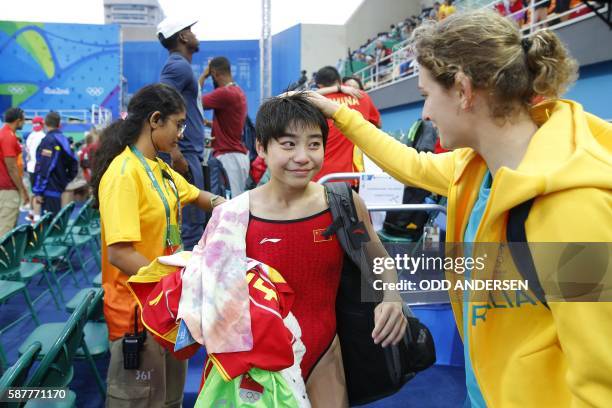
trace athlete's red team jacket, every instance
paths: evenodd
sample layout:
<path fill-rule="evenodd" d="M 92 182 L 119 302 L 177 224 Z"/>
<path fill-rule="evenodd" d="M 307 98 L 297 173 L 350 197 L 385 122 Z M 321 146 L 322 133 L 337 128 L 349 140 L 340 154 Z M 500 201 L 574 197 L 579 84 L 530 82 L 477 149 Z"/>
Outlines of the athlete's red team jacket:
<path fill-rule="evenodd" d="M 253 367 L 271 371 L 279 371 L 292 366 L 294 362 L 294 356 L 292 346 L 294 339 L 292 334 L 283 323 L 292 306 L 294 295 L 290 287 L 276 270 L 263 264 L 259 264 L 246 272 L 246 279 L 248 283 L 250 302 L 251 326 L 254 344 L 252 350 L 243 352 L 209 354 L 209 358 L 216 366 L 224 379 L 229 380 L 247 372 Z M 178 358 L 184 359 L 193 356 L 199 347 L 197 343 L 185 349 L 174 352 L 174 344 L 179 325 L 176 320 L 182 287 L 181 273 L 184 268 L 173 268 L 173 272 L 160 278 L 159 274 L 150 274 L 151 282 L 145 282 L 141 274 L 139 281 L 129 280 L 128 285 L 142 309 L 142 322 L 161 345 L 170 351 Z M 207 373 L 203 372 L 202 384 Z"/>

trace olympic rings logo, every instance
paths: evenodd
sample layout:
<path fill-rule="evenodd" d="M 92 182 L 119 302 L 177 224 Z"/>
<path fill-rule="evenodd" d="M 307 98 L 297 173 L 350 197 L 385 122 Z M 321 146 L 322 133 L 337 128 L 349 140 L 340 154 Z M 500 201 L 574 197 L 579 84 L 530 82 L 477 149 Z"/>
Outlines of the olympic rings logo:
<path fill-rule="evenodd" d="M 9 93 L 17 95 L 20 95 L 24 93 L 25 91 L 25 87 L 23 86 L 10 85 L 12 86 L 8 86 L 8 89 Z"/>
<path fill-rule="evenodd" d="M 103 94 L 104 90 L 104 88 L 100 87 L 87 87 L 86 90 L 87 94 L 88 94 L 91 96 L 100 96 Z"/>

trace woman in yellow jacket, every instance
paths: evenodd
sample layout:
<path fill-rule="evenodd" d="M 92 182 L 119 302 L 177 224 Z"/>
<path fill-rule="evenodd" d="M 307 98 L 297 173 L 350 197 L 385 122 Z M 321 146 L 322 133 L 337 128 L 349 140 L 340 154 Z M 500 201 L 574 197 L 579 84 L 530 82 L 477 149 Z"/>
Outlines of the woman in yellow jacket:
<path fill-rule="evenodd" d="M 102 284 L 104 291 L 104 313 L 109 332 L 111 356 L 107 376 L 106 407 L 181 407 L 187 366 L 187 361 L 178 361 L 148 335 L 137 348 L 128 334 L 145 331 L 135 314 L 136 303 L 126 285 L 127 279 L 159 256 L 169 255 L 181 249 L 181 206 L 193 203 L 207 212 L 223 200 L 188 183 L 185 179 L 157 157 L 158 151 L 169 152 L 176 148 L 185 128 L 186 112 L 184 101 L 178 92 L 165 84 L 147 85 L 134 94 L 129 103 L 127 117 L 112 124 L 102 132 L 100 148 L 95 153 L 92 186 L 101 212 L 102 255 Z M 130 355 L 139 359 L 135 363 Z"/>
<path fill-rule="evenodd" d="M 338 128 L 378 165 L 398 180 L 448 197 L 447 242 L 452 243 L 498 243 L 506 242 L 509 211 L 523 203 L 533 202 L 523 227 L 528 243 L 560 243 L 567 250 L 572 242 L 605 243 L 603 262 L 596 272 L 598 282 L 583 282 L 596 288 L 586 298 L 566 295 L 582 286 L 574 284 L 593 271 L 593 265 L 579 266 L 563 276 L 556 268 L 568 263 L 568 257 L 550 257 L 554 244 L 544 250 L 532 247 L 533 260 L 538 277 L 544 282 L 546 300 L 541 301 L 531 293 L 507 291 L 497 299 L 478 297 L 476 292 L 451 293 L 452 306 L 465 346 L 468 404 L 474 407 L 521 407 L 612 406 L 612 311 L 609 257 L 612 232 L 612 125 L 585 112 L 577 102 L 556 99 L 576 77 L 577 67 L 556 35 L 549 31 L 540 31 L 525 39 L 511 22 L 492 12 L 478 11 L 450 16 L 443 21 L 419 28 L 414 34 L 414 47 L 420 67 L 418 86 L 425 99 L 422 116 L 432 121 L 439 129 L 442 146 L 453 151 L 442 154 L 417 153 L 374 127 L 354 111 L 314 94 L 309 97 L 335 123 Z M 529 104 L 537 95 L 550 98 L 534 107 Z M 566 296 L 549 296 L 554 288 Z"/>

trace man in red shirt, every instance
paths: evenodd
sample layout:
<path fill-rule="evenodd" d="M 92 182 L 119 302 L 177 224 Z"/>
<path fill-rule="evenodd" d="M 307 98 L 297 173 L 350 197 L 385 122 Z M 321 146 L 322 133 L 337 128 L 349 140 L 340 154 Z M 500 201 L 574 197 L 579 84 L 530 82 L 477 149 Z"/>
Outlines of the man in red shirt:
<path fill-rule="evenodd" d="M 19 108 L 9 108 L 4 115 L 4 120 L 5 124 L 0 130 L 0 236 L 11 230 L 15 225 L 18 218 L 20 199 L 23 199 L 24 204 L 29 202 L 28 193 L 23 184 L 19 170 L 18 160 L 22 151 L 21 146 L 16 135 L 16 130 L 22 129 L 25 119 L 23 110 Z"/>
<path fill-rule="evenodd" d="M 362 171 L 361 165 L 362 161 L 361 152 L 357 151 L 353 143 L 349 140 L 337 129 L 332 120 L 328 120 L 329 130 L 323 165 L 319 173 L 312 180 L 317 181 L 325 175 L 333 173 Z M 325 95 L 326 97 L 360 112 L 363 117 L 378 127 L 380 126 L 380 114 L 370 98 L 365 92 L 362 92 L 362 98 L 357 98 L 340 92 L 341 78 L 335 67 L 327 66 L 320 69 L 316 74 L 316 83 L 319 88 L 337 87 L 338 91 Z"/>
<path fill-rule="evenodd" d="M 214 156 L 221 161 L 228 176 L 232 195 L 234 197 L 244 192 L 250 168 L 250 163 L 247 153 L 247 149 L 241 140 L 247 112 L 246 96 L 239 86 L 234 82 L 231 72 L 231 66 L 229 60 L 224 57 L 215 57 L 210 61 L 208 66 L 200 78 L 200 86 L 202 86 L 207 77 L 212 77 L 215 90 L 202 96 L 203 109 L 213 109 L 212 135 L 213 139 L 212 144 Z"/>

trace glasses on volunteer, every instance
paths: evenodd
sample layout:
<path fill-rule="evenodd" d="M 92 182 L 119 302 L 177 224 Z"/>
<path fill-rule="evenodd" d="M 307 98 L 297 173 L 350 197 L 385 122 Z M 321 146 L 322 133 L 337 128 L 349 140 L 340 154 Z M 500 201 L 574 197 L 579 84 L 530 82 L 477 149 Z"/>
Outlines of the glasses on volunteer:
<path fill-rule="evenodd" d="M 170 118 L 167 119 L 169 120 L 176 124 L 177 128 L 178 135 L 181 136 L 183 135 L 186 129 L 187 125 L 186 121 L 184 120 L 182 120 L 176 121 Z"/>

